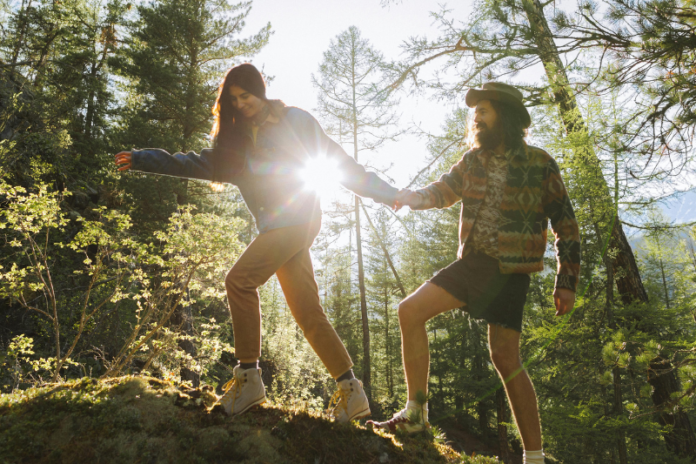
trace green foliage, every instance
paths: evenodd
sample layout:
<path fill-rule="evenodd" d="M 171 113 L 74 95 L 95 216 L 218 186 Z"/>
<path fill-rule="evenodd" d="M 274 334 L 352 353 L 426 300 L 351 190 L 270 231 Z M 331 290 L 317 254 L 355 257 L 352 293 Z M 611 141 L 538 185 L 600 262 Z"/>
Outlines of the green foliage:
<path fill-rule="evenodd" d="M 162 245 L 158 253 L 145 254 L 134 257 L 136 262 L 132 275 L 132 284 L 139 289 L 126 296 L 134 302 L 136 307 L 134 326 L 118 356 L 113 360 L 105 375 L 116 375 L 144 351 L 150 351 L 145 362 L 148 366 L 155 356 L 159 356 L 158 362 L 164 366 L 178 359 L 179 353 L 162 340 L 168 338 L 168 333 L 162 331 L 179 305 L 196 303 L 197 299 L 220 299 L 224 294 L 210 282 L 222 282 L 224 274 L 241 252 L 241 246 L 237 240 L 238 229 L 243 225 L 240 220 L 228 220 L 216 215 L 204 213 L 194 215 L 191 208 L 185 208 L 172 219 L 166 231 L 158 232 L 156 237 Z M 155 266 L 159 271 L 156 277 L 146 270 L 146 266 Z M 147 345 L 159 342 L 159 350 L 157 345 Z"/>
<path fill-rule="evenodd" d="M 118 136 L 124 143 L 142 147 L 156 146 L 175 151 L 187 151 L 201 146 L 210 128 L 212 118 L 211 109 L 221 77 L 232 61 L 241 56 L 251 57 L 267 44 L 271 33 L 270 23 L 249 38 L 240 38 L 245 19 L 251 11 L 252 2 L 229 3 L 223 0 L 169 0 L 162 2 L 143 3 L 137 7 L 137 17 L 128 23 L 129 34 L 125 45 L 111 63 L 123 78 L 132 82 L 131 104 L 120 116 L 125 119 L 125 133 Z"/>
<path fill-rule="evenodd" d="M 138 27 L 143 27 L 141 12 L 156 24 L 169 26 L 154 34 L 150 56 L 163 63 L 182 52 L 187 59 L 198 53 L 198 59 L 179 64 L 176 72 L 156 96 L 161 102 L 174 89 L 194 98 L 182 98 L 172 110 L 186 123 L 195 122 L 192 143 L 201 146 L 211 118 L 210 107 L 223 68 L 239 54 L 252 55 L 268 42 L 269 25 L 248 39 L 239 38 L 251 1 L 234 5 L 209 2 L 193 15 L 197 2 L 177 2 L 165 5 L 142 5 L 139 11 L 122 2 L 91 3 L 78 0 L 55 3 L 40 1 L 2 6 L 10 21 L 0 31 L 0 167 L 3 183 L 3 227 L 1 315 L 8 330 L 0 339 L 4 349 L 16 333 L 32 335 L 38 359 L 50 360 L 51 378 L 113 373 L 114 369 L 143 370 L 176 376 L 184 366 L 205 374 L 214 369 L 223 352 L 232 350 L 229 323 L 221 325 L 212 322 L 227 317 L 221 285 L 222 277 L 242 248 L 237 239 L 250 240 L 249 216 L 235 193 L 228 190 L 223 204 L 204 183 L 114 175 L 112 153 L 122 150 L 122 143 L 147 144 L 128 128 L 152 127 L 158 119 L 136 104 L 140 87 L 155 91 L 164 74 L 117 74 L 137 50 L 143 55 L 149 48 L 136 48 Z M 181 333 L 177 301 L 182 301 L 194 320 L 192 332 Z M 171 124 L 156 131 L 162 140 L 183 140 L 181 125 Z M 191 339 L 202 345 L 198 353 L 186 353 L 179 345 Z M 204 215 L 180 212 L 181 204 L 194 203 Z M 34 231 L 15 220 L 34 221 Z M 186 27 L 171 28 L 175 21 L 184 21 Z M 137 346 L 150 351 L 131 352 Z M 45 373 L 31 380 L 41 382 Z"/>
<path fill-rule="evenodd" d="M 6 351 L 0 354 L 0 366 L 8 370 L 11 378 L 11 389 L 15 390 L 22 384 L 28 383 L 33 373 L 48 369 L 51 367 L 46 365 L 46 359 L 35 360 L 30 357 L 35 354 L 33 350 L 33 339 L 29 338 L 24 335 L 18 335 L 11 340 Z"/>
<path fill-rule="evenodd" d="M 178 351 L 162 341 L 173 337 L 164 329 L 173 312 L 186 297 L 188 304 L 195 304 L 198 298 L 207 300 L 224 298 L 224 293 L 215 284 L 221 282 L 227 270 L 241 252 L 241 244 L 236 240 L 244 221 L 205 213 L 194 215 L 190 206 L 171 219 L 167 230 L 154 234 L 159 246 L 140 243 L 128 233 L 131 224 L 127 216 L 116 210 L 97 209 L 98 220 L 76 219 L 81 227 L 70 242 L 53 242 L 51 231 L 64 231 L 69 222 L 59 205 L 60 197 L 42 185 L 37 193 L 28 193 L 23 189 L 2 183 L 0 192 L 7 200 L 8 206 L 2 213 L 0 225 L 8 248 L 17 250 L 4 256 L 0 276 L 0 296 L 6 298 L 46 319 L 52 329 L 56 350 L 51 362 L 52 380 L 56 381 L 64 364 L 71 362 L 70 357 L 86 329 L 93 326 L 95 318 L 115 309 L 124 300 L 129 300 L 134 311 L 134 324 L 119 353 L 111 362 L 106 374 L 115 375 L 131 363 L 141 350 L 151 349 L 146 365 L 150 364 L 157 354 L 160 366 L 166 364 L 163 358 L 178 359 Z M 73 272 L 74 280 L 83 284 L 78 294 L 65 295 L 61 290 L 62 282 L 56 282 L 58 256 L 77 258 L 77 254 L 82 263 Z M 69 328 L 73 339 L 67 350 L 60 347 L 65 325 Z M 216 357 L 205 351 L 206 364 L 217 361 L 225 347 L 217 341 Z M 195 362 L 197 372 L 208 370 Z M 219 326 L 209 325 L 207 329 L 218 330 Z M 79 315 L 75 314 L 75 304 L 79 304 Z M 157 268 L 157 277 L 151 272 Z M 153 346 L 146 345 L 152 339 Z"/>
<path fill-rule="evenodd" d="M 313 85 L 318 88 L 319 115 L 327 122 L 327 133 L 335 136 L 339 141 L 358 145 L 353 147 L 356 157 L 359 152 L 375 150 L 386 142 L 395 138 L 399 132 L 393 132 L 397 119 L 395 108 L 399 101 L 382 88 L 384 60 L 383 56 L 364 38 L 357 27 L 352 26 L 336 36 L 331 42 L 319 66 L 319 76 L 312 76 Z"/>
<path fill-rule="evenodd" d="M 557 22 L 560 33 L 569 33 L 575 36 L 574 47 L 601 46 L 604 53 L 611 57 L 611 64 L 597 71 L 604 79 L 603 85 L 608 88 L 617 89 L 630 94 L 633 112 L 638 123 L 635 127 L 624 128 L 623 133 L 632 135 L 631 148 L 644 154 L 657 153 L 670 156 L 672 170 L 676 171 L 691 162 L 690 150 L 694 142 L 690 139 L 696 119 L 693 109 L 694 103 L 694 18 L 696 14 L 696 5 L 690 0 L 648 0 L 640 1 L 613 0 L 606 2 L 606 8 L 598 8 L 596 3 L 584 2 L 574 15 L 564 16 Z M 600 27 L 604 22 L 612 22 L 612 27 Z"/>

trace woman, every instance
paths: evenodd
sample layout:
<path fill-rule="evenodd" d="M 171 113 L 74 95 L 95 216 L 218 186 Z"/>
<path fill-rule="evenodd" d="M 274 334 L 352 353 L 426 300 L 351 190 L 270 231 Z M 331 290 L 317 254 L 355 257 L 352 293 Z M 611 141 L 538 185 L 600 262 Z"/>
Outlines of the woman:
<path fill-rule="evenodd" d="M 327 136 L 314 118 L 299 108 L 287 107 L 280 101 L 267 99 L 264 79 L 253 65 L 246 63 L 229 69 L 220 87 L 214 110 L 215 122 L 213 127 L 214 149 L 171 155 L 159 148 L 117 153 L 116 163 L 121 171 L 130 170 L 236 184 L 256 222 L 260 234 L 252 241 L 227 275 L 225 282 L 233 324 L 236 356 L 239 361 L 220 401 L 229 415 L 237 415 L 266 400 L 258 362 L 261 352 L 261 315 L 257 288 L 276 273 L 289 307 L 310 344 L 337 382 L 338 389 L 332 400 L 332 415 L 341 423 L 370 415 L 369 405 L 361 384 L 353 375 L 351 358 L 322 309 L 314 276 L 309 250 L 321 227 L 321 210 L 317 193 L 305 188 L 300 173 L 309 159 L 324 156 L 335 161 L 343 175 L 341 183 L 355 193 L 390 206 L 394 206 L 397 190 L 372 173 L 368 173 Z"/>

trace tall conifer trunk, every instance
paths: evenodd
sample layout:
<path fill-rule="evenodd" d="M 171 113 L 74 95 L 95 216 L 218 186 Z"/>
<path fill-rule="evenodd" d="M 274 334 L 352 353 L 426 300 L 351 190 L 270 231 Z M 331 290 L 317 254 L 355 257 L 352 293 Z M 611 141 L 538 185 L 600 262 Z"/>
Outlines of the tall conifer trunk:
<path fill-rule="evenodd" d="M 368 41 L 361 38 L 360 31 L 353 26 L 333 39 L 320 66 L 320 78 L 312 77 L 314 85 L 320 90 L 319 99 L 319 107 L 321 115 L 337 125 L 328 129 L 329 134 L 350 137 L 353 147 L 354 160 L 358 161 L 359 152 L 365 150 L 374 150 L 385 141 L 393 138 L 397 134 L 390 134 L 389 129 L 396 123 L 392 108 L 397 103 L 380 89 L 381 75 L 384 64 L 384 58 L 371 47 Z M 367 302 L 365 284 L 365 274 L 361 230 L 360 199 L 356 197 L 352 206 L 355 217 L 355 230 L 358 267 L 358 283 L 360 295 L 360 307 L 362 327 L 363 366 L 363 382 L 367 395 L 371 397 L 371 348 Z"/>
<path fill-rule="evenodd" d="M 587 166 L 595 176 L 595 188 L 600 189 L 599 206 L 592 209 L 596 212 L 593 222 L 609 225 L 613 222 L 610 243 L 611 247 L 618 252 L 613 262 L 614 268 L 621 271 L 616 281 L 617 288 L 624 304 L 636 301 L 647 302 L 648 298 L 644 288 L 634 255 L 619 220 L 609 187 L 604 179 L 601 169 L 601 162 L 591 146 L 586 146 L 579 155 L 587 162 Z M 567 133 L 583 133 L 587 131 L 586 125 L 579 111 L 576 99 L 570 92 L 570 84 L 541 5 L 538 0 L 523 0 L 523 4 L 531 27 L 534 32 L 534 40 L 539 50 L 539 56 L 545 69 L 554 97 L 554 101 L 558 106 L 565 129 Z"/>
<path fill-rule="evenodd" d="M 500 457 L 503 462 L 507 464 L 510 463 L 511 454 L 507 435 L 507 426 L 504 424 L 508 421 L 508 417 L 506 407 L 506 396 L 504 387 L 500 387 L 496 392 L 497 419 L 498 441 L 500 452 Z"/>
<path fill-rule="evenodd" d="M 109 49 L 109 39 L 105 37 L 100 58 L 98 62 L 92 62 L 89 77 L 90 90 L 87 99 L 87 109 L 85 118 L 84 133 L 86 138 L 92 138 L 92 130 L 94 123 L 97 101 L 97 82 L 99 72 L 106 61 Z"/>
<path fill-rule="evenodd" d="M 361 313 L 363 340 L 363 369 L 362 380 L 365 391 L 369 399 L 371 396 L 371 371 L 370 348 L 370 338 L 367 307 L 363 258 L 362 249 L 360 214 L 360 200 L 358 196 L 354 196 L 356 241 L 358 268 L 358 279 L 360 298 Z M 355 47 L 351 47 L 351 59 L 352 72 L 351 76 L 352 104 L 352 114 L 353 118 L 352 125 L 354 156 L 355 161 L 357 162 L 359 149 L 358 140 L 358 114 L 356 88 L 357 88 L 356 75 Z"/>
<path fill-rule="evenodd" d="M 355 195 L 355 219 L 356 241 L 358 268 L 358 280 L 359 288 L 362 326 L 363 340 L 363 372 L 362 379 L 364 388 L 369 398 L 371 398 L 371 373 L 370 350 L 370 338 L 367 309 L 364 268 L 361 238 L 361 229 L 359 211 L 359 198 Z"/>

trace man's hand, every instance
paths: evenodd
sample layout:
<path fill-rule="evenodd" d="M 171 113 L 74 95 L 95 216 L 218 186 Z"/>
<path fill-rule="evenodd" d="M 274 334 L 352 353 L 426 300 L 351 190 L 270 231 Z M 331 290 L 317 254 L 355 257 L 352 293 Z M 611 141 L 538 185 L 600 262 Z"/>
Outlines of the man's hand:
<path fill-rule="evenodd" d="M 402 189 L 397 193 L 394 207 L 395 211 L 399 210 L 404 206 L 408 206 L 412 209 L 416 208 L 420 205 L 421 201 L 421 197 L 417 193 L 412 191 L 408 189 Z"/>
<path fill-rule="evenodd" d="M 554 302 L 556 307 L 556 311 L 555 315 L 560 316 L 564 315 L 571 311 L 574 305 L 575 299 L 575 293 L 571 290 L 564 288 L 556 288 L 553 294 Z"/>
<path fill-rule="evenodd" d="M 125 171 L 131 169 L 132 165 L 132 153 L 128 151 L 124 151 L 119 153 L 115 155 L 115 162 L 117 166 L 119 171 Z"/>

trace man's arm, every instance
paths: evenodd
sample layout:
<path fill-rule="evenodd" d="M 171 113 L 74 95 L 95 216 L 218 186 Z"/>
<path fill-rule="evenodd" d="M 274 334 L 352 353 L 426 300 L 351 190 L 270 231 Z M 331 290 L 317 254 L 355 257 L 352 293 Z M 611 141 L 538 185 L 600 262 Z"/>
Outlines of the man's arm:
<path fill-rule="evenodd" d="M 407 189 L 401 190 L 397 196 L 397 208 L 407 205 L 413 210 L 423 210 L 435 208 L 442 209 L 450 206 L 461 200 L 462 194 L 462 186 L 463 174 L 466 170 L 468 162 L 467 154 L 465 154 L 459 162 L 452 167 L 448 173 L 444 174 L 435 182 L 419 190 L 413 191 Z"/>
<path fill-rule="evenodd" d="M 558 266 L 554 294 L 554 298 L 558 316 L 570 311 L 574 302 L 579 277 L 581 253 L 580 246 L 579 227 L 573 211 L 573 207 L 561 176 L 559 167 L 554 160 L 550 159 L 546 167 L 543 184 L 543 205 L 546 216 L 550 219 L 551 227 L 556 239 L 555 244 Z"/>

